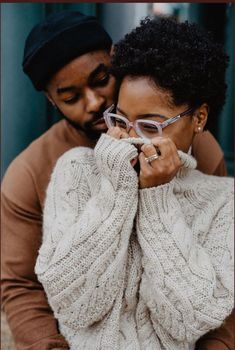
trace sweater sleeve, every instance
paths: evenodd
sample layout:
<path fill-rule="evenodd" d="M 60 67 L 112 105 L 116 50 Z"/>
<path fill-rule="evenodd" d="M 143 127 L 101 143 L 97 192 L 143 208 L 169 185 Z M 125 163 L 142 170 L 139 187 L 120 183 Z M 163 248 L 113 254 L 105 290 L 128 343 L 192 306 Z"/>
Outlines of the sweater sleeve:
<path fill-rule="evenodd" d="M 124 281 L 128 244 L 137 208 L 138 190 L 138 181 L 137 176 L 129 161 L 137 154 L 135 146 L 113 139 L 107 135 L 103 135 L 94 150 L 82 148 L 73 150 L 61 157 L 55 168 L 47 193 L 44 215 L 44 236 L 36 266 L 36 272 L 45 289 L 50 304 L 59 322 L 65 326 L 76 330 L 80 327 L 87 327 L 102 319 L 110 310 Z"/>
<path fill-rule="evenodd" d="M 184 213 L 177 198 L 173 192 L 173 182 L 154 188 L 140 190 L 140 201 L 138 215 L 137 231 L 140 244 L 143 251 L 143 266 L 144 270 L 140 292 L 150 311 L 152 318 L 160 328 L 165 330 L 174 340 L 192 343 L 210 330 L 219 327 L 227 316 L 231 313 L 233 306 L 233 250 L 231 246 L 233 239 L 233 204 L 232 200 L 222 205 L 220 210 L 215 214 L 212 223 L 208 224 L 206 237 L 200 244 L 197 236 L 198 232 L 197 224 L 189 225 L 186 221 Z M 207 221 L 199 223 L 205 228 Z"/>

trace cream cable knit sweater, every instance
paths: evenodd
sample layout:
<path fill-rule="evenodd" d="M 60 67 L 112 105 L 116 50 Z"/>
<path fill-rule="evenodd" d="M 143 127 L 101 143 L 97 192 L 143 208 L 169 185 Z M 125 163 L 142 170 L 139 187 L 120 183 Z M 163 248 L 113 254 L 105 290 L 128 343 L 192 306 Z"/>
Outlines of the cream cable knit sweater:
<path fill-rule="evenodd" d="M 94 150 L 81 147 L 70 150 L 60 158 L 54 170 L 47 192 L 44 214 L 44 235 L 35 269 L 39 279 L 44 286 L 50 304 L 59 323 L 61 332 L 66 338 L 73 350 L 187 350 L 200 337 L 211 329 L 218 327 L 233 309 L 233 188 L 232 179 L 207 176 L 194 169 L 196 165 L 194 158 L 181 152 L 179 154 L 184 165 L 173 180 L 168 184 L 148 189 L 138 190 L 138 178 L 129 161 L 138 155 L 136 148 L 123 140 L 117 140 L 103 134 Z"/>

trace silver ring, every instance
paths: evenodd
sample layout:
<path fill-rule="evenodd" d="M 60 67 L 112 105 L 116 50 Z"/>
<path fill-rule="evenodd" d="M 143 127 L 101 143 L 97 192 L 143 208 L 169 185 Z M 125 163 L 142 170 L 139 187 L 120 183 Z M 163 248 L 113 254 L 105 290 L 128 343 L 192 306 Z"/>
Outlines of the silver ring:
<path fill-rule="evenodd" d="M 157 154 L 155 154 L 148 157 L 145 157 L 145 161 L 148 163 L 150 163 L 154 160 L 158 159 L 159 157 L 159 155 Z"/>

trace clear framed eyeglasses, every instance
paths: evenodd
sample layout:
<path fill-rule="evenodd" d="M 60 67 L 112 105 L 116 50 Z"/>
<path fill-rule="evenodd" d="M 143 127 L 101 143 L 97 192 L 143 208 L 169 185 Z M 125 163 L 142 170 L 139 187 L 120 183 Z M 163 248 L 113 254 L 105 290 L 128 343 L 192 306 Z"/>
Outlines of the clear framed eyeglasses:
<path fill-rule="evenodd" d="M 129 132 L 130 128 L 133 128 L 138 136 L 145 138 L 151 139 L 157 136 L 162 136 L 162 129 L 175 122 L 181 118 L 185 116 L 190 115 L 198 107 L 192 107 L 181 113 L 173 117 L 168 119 L 163 122 L 153 121 L 155 120 L 138 119 L 133 122 L 131 122 L 123 116 L 119 115 L 115 113 L 116 109 L 115 105 L 110 106 L 104 113 L 104 117 L 107 127 L 109 128 L 117 126 L 123 129 L 127 132 Z M 166 119 L 163 115 L 155 115 L 162 119 Z"/>

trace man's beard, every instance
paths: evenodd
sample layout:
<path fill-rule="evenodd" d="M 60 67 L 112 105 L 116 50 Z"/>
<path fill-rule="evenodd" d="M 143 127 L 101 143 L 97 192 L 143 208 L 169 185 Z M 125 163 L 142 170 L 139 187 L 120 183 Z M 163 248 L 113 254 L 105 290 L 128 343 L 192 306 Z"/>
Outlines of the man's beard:
<path fill-rule="evenodd" d="M 57 110 L 61 118 L 65 119 L 68 123 L 76 129 L 76 130 L 81 131 L 90 139 L 95 141 L 98 140 L 101 134 L 107 131 L 108 130 L 101 130 L 103 131 L 98 130 L 94 130 L 93 125 L 94 122 L 102 117 L 104 112 L 106 108 L 105 107 L 102 111 L 95 113 L 91 121 L 85 122 L 84 125 L 80 125 L 80 123 L 70 120 L 68 117 L 63 114 L 61 110 L 57 107 Z"/>

